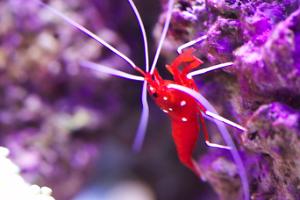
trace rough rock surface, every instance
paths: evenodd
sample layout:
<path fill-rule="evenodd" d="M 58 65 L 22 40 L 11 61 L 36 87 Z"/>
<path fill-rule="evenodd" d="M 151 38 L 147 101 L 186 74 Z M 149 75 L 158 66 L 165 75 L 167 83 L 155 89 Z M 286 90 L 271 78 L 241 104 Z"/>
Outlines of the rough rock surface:
<path fill-rule="evenodd" d="M 247 125 L 248 131 L 243 136 L 243 143 L 247 149 L 255 153 L 253 157 L 254 161 L 250 167 L 249 165 L 249 172 L 253 175 L 251 176 L 252 190 L 252 195 L 254 199 L 299 199 L 300 195 L 300 165 L 299 158 L 300 152 L 299 148 L 300 144 L 300 134 L 299 130 L 300 114 L 298 110 L 294 110 L 284 104 L 276 102 L 261 106 L 251 117 L 248 121 Z"/>

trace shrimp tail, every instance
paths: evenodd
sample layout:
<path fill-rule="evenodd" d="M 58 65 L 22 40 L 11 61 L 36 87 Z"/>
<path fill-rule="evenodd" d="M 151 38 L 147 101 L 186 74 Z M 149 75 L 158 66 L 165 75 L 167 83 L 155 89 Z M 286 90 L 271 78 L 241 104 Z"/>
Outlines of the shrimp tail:
<path fill-rule="evenodd" d="M 178 156 L 179 159 L 182 164 L 188 168 L 193 172 L 199 177 L 202 178 L 201 175 L 199 167 L 196 162 L 192 157 L 193 151 L 195 147 L 197 139 L 198 139 L 199 131 L 200 128 L 198 123 L 197 120 L 195 120 L 184 122 L 177 121 L 173 120 L 172 123 L 172 136 L 175 143 Z"/>

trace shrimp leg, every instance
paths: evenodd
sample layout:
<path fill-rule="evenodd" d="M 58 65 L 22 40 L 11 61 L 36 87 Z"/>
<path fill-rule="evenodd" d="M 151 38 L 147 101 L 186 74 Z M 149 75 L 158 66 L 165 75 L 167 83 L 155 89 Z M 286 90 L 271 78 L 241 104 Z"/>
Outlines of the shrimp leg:
<path fill-rule="evenodd" d="M 232 66 L 233 64 L 233 62 L 226 62 L 224 63 L 223 63 L 215 65 L 205 68 L 194 71 L 187 74 L 188 79 L 189 78 L 192 78 L 193 76 L 198 75 L 204 74 L 206 73 L 214 70 L 223 68 L 228 66 Z"/>
<path fill-rule="evenodd" d="M 182 53 L 183 49 L 188 48 L 196 44 L 197 43 L 201 42 L 206 39 L 207 39 L 207 35 L 205 35 L 200 37 L 199 37 L 195 39 L 184 44 L 183 44 L 177 48 L 177 52 L 180 54 Z"/>
<path fill-rule="evenodd" d="M 202 129 L 204 134 L 205 142 L 207 146 L 212 147 L 224 149 L 231 150 L 231 147 L 227 146 L 214 143 L 210 142 L 209 136 L 206 125 L 204 120 L 204 116 L 203 118 L 202 114 L 200 114 L 199 117 L 200 122 L 202 126 Z"/>
<path fill-rule="evenodd" d="M 206 109 L 205 114 L 208 116 L 214 119 L 222 122 L 228 125 L 236 128 L 242 131 L 246 131 L 247 129 L 244 127 L 236 123 L 221 116 L 213 112 L 207 110 Z"/>

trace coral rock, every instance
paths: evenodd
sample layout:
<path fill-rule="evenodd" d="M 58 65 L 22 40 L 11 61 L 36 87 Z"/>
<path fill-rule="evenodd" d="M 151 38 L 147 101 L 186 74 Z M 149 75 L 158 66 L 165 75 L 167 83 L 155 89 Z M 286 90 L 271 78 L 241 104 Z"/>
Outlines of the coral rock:
<path fill-rule="evenodd" d="M 247 124 L 248 130 L 243 137 L 244 144 L 247 148 L 256 153 L 256 160 L 251 165 L 251 170 L 256 173 L 251 173 L 252 195 L 255 199 L 298 199 L 300 196 L 300 164 L 299 160 L 300 150 L 300 130 L 299 125 L 300 119 L 300 115 L 299 111 L 292 110 L 288 106 L 278 103 L 272 103 L 270 104 L 261 106 L 250 119 Z"/>
<path fill-rule="evenodd" d="M 300 68 L 298 63 L 300 56 L 299 46 L 300 30 L 299 28 L 300 24 L 300 10 L 298 10 L 283 22 L 279 23 L 270 35 L 269 39 L 261 46 L 255 46 L 251 41 L 241 47 L 235 52 L 236 58 L 236 64 L 235 71 L 239 79 L 241 87 L 241 91 L 244 97 L 244 103 L 246 102 L 252 104 L 251 108 L 256 108 L 254 104 L 260 103 L 266 103 L 276 99 L 284 101 L 287 103 L 292 103 L 295 101 L 294 97 L 298 97 L 300 94 Z"/>

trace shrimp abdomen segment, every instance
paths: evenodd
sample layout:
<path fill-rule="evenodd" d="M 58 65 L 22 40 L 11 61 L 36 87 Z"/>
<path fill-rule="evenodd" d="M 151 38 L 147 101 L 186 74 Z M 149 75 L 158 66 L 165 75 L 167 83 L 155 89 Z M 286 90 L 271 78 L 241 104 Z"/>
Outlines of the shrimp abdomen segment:
<path fill-rule="evenodd" d="M 200 128 L 197 120 L 197 116 L 193 119 L 186 119 L 189 121 L 181 122 L 183 121 L 172 120 L 172 135 L 176 146 L 177 152 L 180 162 L 194 172 L 197 176 L 201 176 L 198 166 L 195 161 L 192 157 L 193 151 L 195 147 L 197 139 L 198 139 L 199 130 Z"/>

